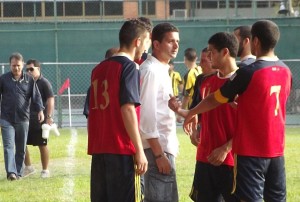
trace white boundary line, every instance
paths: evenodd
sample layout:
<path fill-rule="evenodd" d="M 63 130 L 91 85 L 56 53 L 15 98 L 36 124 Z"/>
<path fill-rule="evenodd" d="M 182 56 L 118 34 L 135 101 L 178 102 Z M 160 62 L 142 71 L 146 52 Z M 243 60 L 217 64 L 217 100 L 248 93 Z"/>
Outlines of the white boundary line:
<path fill-rule="evenodd" d="M 65 162 L 65 171 L 67 175 L 64 179 L 64 184 L 62 189 L 63 195 L 64 200 L 69 202 L 74 201 L 74 185 L 75 187 L 74 180 L 74 175 L 75 160 L 75 156 L 77 140 L 77 130 L 73 128 L 70 129 L 71 137 L 69 144 L 67 146 L 68 153 L 68 157 L 66 161 Z"/>

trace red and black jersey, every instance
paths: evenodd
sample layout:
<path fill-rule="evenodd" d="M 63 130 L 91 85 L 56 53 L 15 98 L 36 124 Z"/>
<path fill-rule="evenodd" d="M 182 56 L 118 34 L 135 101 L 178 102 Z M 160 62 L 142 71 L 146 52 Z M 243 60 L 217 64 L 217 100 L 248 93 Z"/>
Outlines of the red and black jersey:
<path fill-rule="evenodd" d="M 286 104 L 291 86 L 291 73 L 288 67 L 282 62 L 278 60 L 274 61 L 258 60 L 245 68 L 242 68 L 238 70 L 232 80 L 224 85 L 220 90 L 220 95 L 227 99 L 232 100 L 238 93 L 238 105 L 237 109 L 238 113 L 237 122 L 237 129 L 233 141 L 233 152 L 239 155 L 258 157 L 268 157 L 266 158 L 282 156 L 284 154 L 285 118 Z M 218 101 L 218 91 L 215 95 Z"/>
<path fill-rule="evenodd" d="M 211 153 L 214 149 L 222 146 L 230 140 L 231 140 L 234 134 L 236 121 L 236 110 L 228 104 L 224 104 L 210 111 L 201 114 L 201 121 L 200 142 L 197 149 L 197 155 L 196 159 L 201 162 L 208 163 L 207 158 Z M 220 78 L 217 74 L 213 74 L 203 79 L 200 86 L 200 99 L 204 99 L 208 95 L 212 93 L 221 87 L 229 78 Z M 229 152 L 223 164 L 232 166 L 234 165 L 233 154 L 232 152 Z"/>
<path fill-rule="evenodd" d="M 90 101 L 88 123 L 88 154 L 94 154 L 107 153 L 131 155 L 135 153 L 135 149 L 125 128 L 121 113 L 121 106 L 128 103 L 132 103 L 136 106 L 140 106 L 139 94 L 140 96 L 140 87 L 139 83 L 140 77 L 138 67 L 136 63 L 132 61 L 127 57 L 120 54 L 103 61 L 93 69 L 91 77 L 91 84 Z"/>
<path fill-rule="evenodd" d="M 135 60 L 135 62 L 139 65 L 140 65 L 147 59 L 148 53 L 144 52 L 139 60 Z"/>

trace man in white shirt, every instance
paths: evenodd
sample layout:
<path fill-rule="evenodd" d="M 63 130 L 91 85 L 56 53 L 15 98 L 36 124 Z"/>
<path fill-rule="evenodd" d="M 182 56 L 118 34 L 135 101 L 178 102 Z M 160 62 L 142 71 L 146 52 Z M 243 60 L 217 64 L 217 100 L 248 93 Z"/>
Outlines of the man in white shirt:
<path fill-rule="evenodd" d="M 171 81 L 168 72 L 169 67 L 168 62 L 177 56 L 179 45 L 179 30 L 173 25 L 169 23 L 162 23 L 155 26 L 152 33 L 152 52 L 140 67 L 141 75 L 141 101 L 140 124 L 140 131 L 143 141 L 143 145 L 148 162 L 149 170 L 144 174 L 145 202 L 163 201 L 166 202 L 178 202 L 178 193 L 175 168 L 175 158 L 178 153 L 178 140 L 176 134 L 176 119 L 175 114 L 168 106 L 169 95 L 173 95 Z"/>

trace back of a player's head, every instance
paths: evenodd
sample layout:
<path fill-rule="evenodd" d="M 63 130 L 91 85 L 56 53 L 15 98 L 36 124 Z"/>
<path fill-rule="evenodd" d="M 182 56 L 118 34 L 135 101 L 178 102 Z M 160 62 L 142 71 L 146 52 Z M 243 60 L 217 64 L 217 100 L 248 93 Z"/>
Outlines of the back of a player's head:
<path fill-rule="evenodd" d="M 152 21 L 148 18 L 144 17 L 139 17 L 138 19 L 143 22 L 147 25 L 146 27 L 149 33 L 152 33 L 153 25 Z"/>
<path fill-rule="evenodd" d="M 251 34 L 252 34 L 252 38 L 253 40 L 256 36 L 260 42 L 261 46 L 261 49 L 264 51 L 269 51 L 270 49 L 274 49 L 276 45 L 279 40 L 280 36 L 280 32 L 278 26 L 273 22 L 269 20 L 259 20 L 252 25 Z"/>
<path fill-rule="evenodd" d="M 185 59 L 192 62 L 196 60 L 197 58 L 197 54 L 195 49 L 193 48 L 188 48 L 184 51 L 184 55 Z"/>
<path fill-rule="evenodd" d="M 135 19 L 131 19 L 125 22 L 124 23 L 121 28 L 119 34 L 119 39 L 120 47 L 124 47 L 129 48 L 134 40 L 139 37 L 146 32 L 149 32 L 149 25 L 142 21 L 137 18 L 133 18 Z"/>
<path fill-rule="evenodd" d="M 251 26 L 244 25 L 246 26 L 240 26 L 235 28 L 234 31 L 239 31 L 239 35 L 242 41 L 243 40 L 247 38 L 251 39 L 252 35 L 251 34 Z"/>
<path fill-rule="evenodd" d="M 26 65 L 28 65 L 33 64 L 35 68 L 36 67 L 41 67 L 40 62 L 38 60 L 34 59 L 29 59 L 28 61 L 27 59 Z"/>
<path fill-rule="evenodd" d="M 209 41 L 208 39 L 208 44 L 213 45 L 215 49 L 216 49 L 220 52 L 222 49 L 227 48 L 231 57 L 236 58 L 237 56 L 239 44 L 237 39 L 235 35 L 231 33 L 225 32 L 219 32 L 210 37 Z"/>
<path fill-rule="evenodd" d="M 166 33 L 173 32 L 179 32 L 178 28 L 173 25 L 170 23 L 164 22 L 166 23 L 161 23 L 155 26 L 152 31 L 152 42 L 155 41 L 159 41 L 161 43 Z"/>
<path fill-rule="evenodd" d="M 119 48 L 113 47 L 114 48 L 110 48 L 106 51 L 105 55 L 105 59 L 107 59 L 111 57 L 116 53 L 118 52 Z"/>
<path fill-rule="evenodd" d="M 10 64 L 12 59 L 16 59 L 18 61 L 24 61 L 23 57 L 20 53 L 16 52 L 14 52 L 14 54 L 13 52 L 9 58 L 9 59 Z"/>

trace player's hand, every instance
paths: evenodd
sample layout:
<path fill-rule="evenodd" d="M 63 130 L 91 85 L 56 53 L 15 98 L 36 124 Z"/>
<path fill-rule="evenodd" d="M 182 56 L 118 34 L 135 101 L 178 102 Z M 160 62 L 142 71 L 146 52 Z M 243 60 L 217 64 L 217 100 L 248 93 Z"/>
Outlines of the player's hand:
<path fill-rule="evenodd" d="M 53 118 L 46 118 L 46 122 L 48 125 L 52 125 L 54 122 Z"/>
<path fill-rule="evenodd" d="M 136 173 L 140 175 L 141 175 L 145 174 L 148 168 L 148 163 L 147 159 L 143 150 L 139 151 L 141 152 L 138 151 L 136 152 L 135 157 Z"/>
<path fill-rule="evenodd" d="M 171 171 L 172 167 L 171 168 L 171 164 L 167 156 L 165 155 L 164 155 L 161 157 L 156 159 L 156 164 L 160 173 L 167 175 L 169 175 Z"/>
<path fill-rule="evenodd" d="M 213 150 L 211 153 L 207 158 L 209 163 L 215 166 L 217 166 L 221 165 L 224 161 L 228 153 L 228 151 L 222 146 L 220 147 L 219 147 Z"/>
<path fill-rule="evenodd" d="M 181 107 L 181 101 L 177 98 L 174 96 L 170 95 L 169 94 L 170 98 L 168 102 L 168 105 L 171 110 L 177 113 L 178 111 Z"/>
<path fill-rule="evenodd" d="M 200 142 L 199 133 L 201 132 L 197 130 L 195 130 L 191 133 L 193 134 L 190 136 L 191 143 L 195 146 L 197 147 Z"/>
<path fill-rule="evenodd" d="M 188 114 L 185 118 L 183 125 L 183 129 L 185 133 L 191 136 L 194 130 L 197 130 L 197 121 L 198 123 L 197 115 L 191 115 L 189 112 Z"/>
<path fill-rule="evenodd" d="M 44 115 L 43 111 L 40 111 L 38 114 L 38 119 L 41 124 L 44 120 Z"/>

